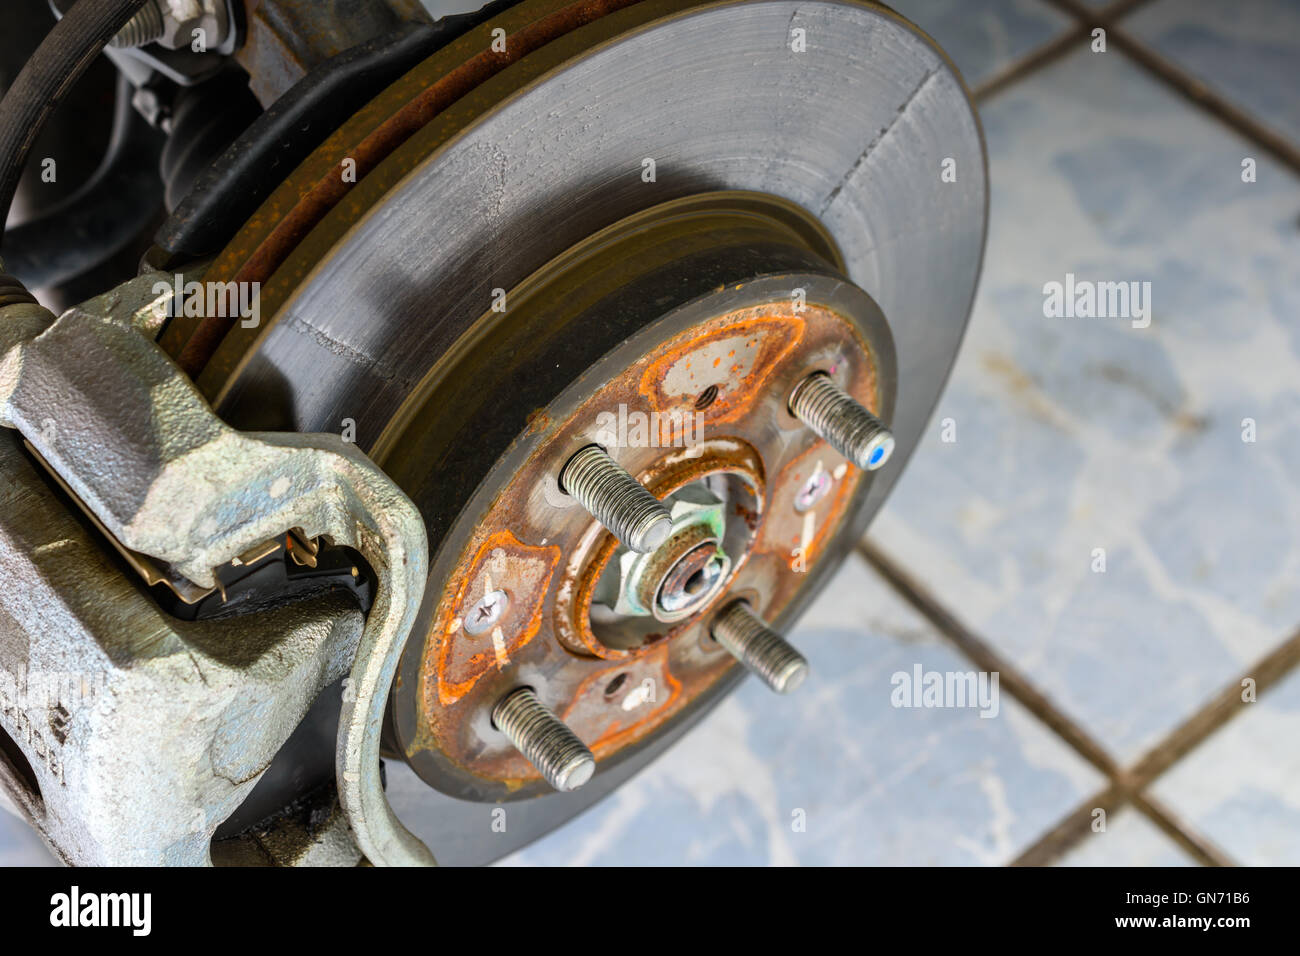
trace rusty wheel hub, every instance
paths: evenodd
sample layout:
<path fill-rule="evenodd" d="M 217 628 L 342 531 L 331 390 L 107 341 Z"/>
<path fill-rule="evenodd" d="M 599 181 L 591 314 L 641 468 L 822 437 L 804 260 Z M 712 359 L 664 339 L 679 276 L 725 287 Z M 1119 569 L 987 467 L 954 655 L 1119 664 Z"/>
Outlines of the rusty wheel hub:
<path fill-rule="evenodd" d="M 491 724 L 492 706 L 516 687 L 527 686 L 586 742 L 602 767 L 615 764 L 669 723 L 704 706 L 725 688 L 738 664 L 708 633 L 710 614 L 730 595 L 744 594 L 765 617 L 779 618 L 849 541 L 844 535 L 870 479 L 792 416 L 786 399 L 800 379 L 824 370 L 863 404 L 887 419 L 894 402 L 894 350 L 887 325 L 871 298 L 838 273 L 834 250 L 806 214 L 769 196 L 719 192 L 662 204 L 596 233 L 507 294 L 508 313 L 486 311 L 475 334 L 414 392 L 377 449 L 387 470 L 406 488 L 445 481 L 427 465 L 475 450 L 482 469 L 464 501 L 446 500 L 447 523 L 433 572 L 439 583 L 408 649 L 391 699 L 390 744 L 428 783 L 462 798 L 502 800 L 544 792 L 545 781 Z M 669 539 L 648 555 L 630 551 L 564 492 L 557 478 L 576 451 L 596 443 L 671 510 Z M 518 391 L 526 364 L 530 399 L 520 432 L 489 439 L 502 402 Z M 490 631 L 474 623 L 476 611 L 504 592 L 507 609 Z M 829 492 L 811 505 L 800 495 L 812 474 L 825 475 Z"/>

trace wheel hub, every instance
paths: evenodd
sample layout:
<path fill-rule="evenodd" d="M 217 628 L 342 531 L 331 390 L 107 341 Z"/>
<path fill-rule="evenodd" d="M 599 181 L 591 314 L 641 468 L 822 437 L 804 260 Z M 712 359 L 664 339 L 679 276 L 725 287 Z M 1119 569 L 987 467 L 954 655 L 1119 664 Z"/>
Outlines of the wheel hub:
<path fill-rule="evenodd" d="M 598 583 L 592 610 L 594 632 L 598 613 L 606 626 L 620 617 L 651 617 L 659 623 L 672 623 L 686 618 L 703 609 L 724 587 L 732 565 L 731 559 L 723 549 L 726 532 L 726 502 L 701 481 L 682 489 L 667 500 L 673 522 L 669 538 L 654 552 L 642 555 L 621 546 Z M 611 602 L 601 593 L 608 590 L 607 579 L 611 579 L 615 596 Z M 609 646 L 612 640 L 601 638 Z"/>

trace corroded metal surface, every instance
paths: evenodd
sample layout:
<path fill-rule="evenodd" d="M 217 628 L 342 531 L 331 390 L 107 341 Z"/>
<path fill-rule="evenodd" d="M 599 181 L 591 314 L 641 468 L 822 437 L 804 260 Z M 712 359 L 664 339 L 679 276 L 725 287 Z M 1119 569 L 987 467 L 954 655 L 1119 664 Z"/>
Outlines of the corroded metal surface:
<path fill-rule="evenodd" d="M 598 637 L 591 623 L 592 607 L 598 583 L 616 554 L 617 543 L 598 529 L 586 526 L 566 551 L 569 557 L 555 600 L 554 635 L 560 644 L 577 654 L 611 660 L 629 659 L 644 651 L 650 645 L 676 637 L 691 622 L 657 627 L 638 647 L 615 647 Z M 749 493 L 744 499 L 729 502 L 734 512 L 727 518 L 746 524 L 751 538 L 758 533 L 759 519 L 766 507 L 765 466 L 762 453 L 741 435 L 745 432 L 728 429 L 722 436 L 706 438 L 691 449 L 692 455 L 680 450 L 663 454 L 645 473 L 645 483 L 658 497 L 665 497 L 692 483 L 713 476 L 739 476 Z M 615 402 L 625 397 L 617 388 L 627 382 L 617 382 L 609 391 Z M 745 556 L 737 555 L 729 570 L 733 577 L 740 568 Z M 707 418 L 703 427 L 711 428 Z"/>
<path fill-rule="evenodd" d="M 375 450 L 387 471 L 413 494 L 440 543 L 422 618 L 404 656 L 390 707 L 393 744 L 429 782 L 459 796 L 500 800 L 540 793 L 538 775 L 491 727 L 490 707 L 515 687 L 528 686 L 597 745 L 601 767 L 612 765 L 722 691 L 734 661 L 708 638 L 700 615 L 663 625 L 648 615 L 638 639 L 614 645 L 592 630 L 592 595 L 619 543 L 562 489 L 558 476 L 575 451 L 596 442 L 660 499 L 700 479 L 725 480 L 730 570 L 729 586 L 762 592 L 762 604 L 774 618 L 815 586 L 836 551 L 819 543 L 838 533 L 852 538 L 848 505 L 864 478 L 788 413 L 785 396 L 812 369 L 824 369 L 880 414 L 890 415 L 896 379 L 888 327 L 869 298 L 837 275 L 818 237 L 787 205 L 742 194 L 722 192 L 664 204 L 594 235 L 508 293 L 509 314 L 489 312 L 410 397 Z M 792 509 L 802 475 L 785 471 L 815 447 L 840 488 L 798 519 L 822 536 L 791 549 L 765 537 L 767 511 Z M 614 704 L 592 691 L 593 675 L 650 654 L 660 663 Z M 506 611 L 491 632 L 470 633 L 463 625 L 468 610 L 497 588 L 511 596 Z M 630 414 L 660 424 L 638 431 L 616 425 Z"/>
<path fill-rule="evenodd" d="M 460 637 L 441 642 L 436 650 L 436 659 L 430 662 L 439 707 L 456 705 L 485 675 L 505 667 L 540 632 L 546 601 L 562 552 L 558 545 L 524 545 L 509 528 L 496 530 L 484 536 L 463 571 L 455 580 L 448 582 L 450 600 L 445 603 L 445 615 L 438 623 L 444 633 Z M 465 626 L 467 613 L 483 596 L 508 586 L 509 603 L 503 624 L 476 634 Z"/>
<path fill-rule="evenodd" d="M 268 285 L 266 304 L 276 308 L 305 273 L 300 266 L 271 284 L 271 279 L 303 238 L 390 154 L 449 107 L 491 77 L 552 40 L 636 0 L 543 0 L 523 3 L 453 42 L 392 86 L 340 128 L 279 186 L 214 263 L 210 275 L 223 281 L 258 282 Z M 182 318 L 170 328 L 161 343 L 199 383 L 210 399 L 216 399 L 235 361 L 252 344 L 253 336 L 240 336 L 235 325 L 219 317 L 190 322 Z M 263 72 L 285 74 L 274 87 L 300 75 L 299 57 L 290 53 L 289 65 L 275 66 L 286 52 L 269 38 L 277 36 L 275 28 L 262 22 L 264 11 L 254 10 L 249 46 L 243 55 L 258 57 L 257 69 L 267 57 L 256 53 L 263 33 L 271 62 Z M 225 337 L 233 331 L 238 338 L 223 350 L 216 366 L 208 367 Z M 467 120 L 459 117 L 448 122 L 449 132 Z M 504 30 L 503 42 L 494 43 L 493 30 Z M 343 176 L 345 160 L 355 175 Z"/>
<path fill-rule="evenodd" d="M 875 362 L 854 322 L 814 303 L 795 315 L 788 298 L 725 313 L 675 336 L 596 391 L 564 421 L 553 422 L 543 447 L 502 489 L 465 548 L 466 561 L 447 580 L 428 634 L 413 637 L 425 642 L 417 751 L 430 748 L 504 791 L 520 790 L 536 779 L 534 769 L 482 727 L 481 712 L 525 675 L 552 708 L 589 739 L 600 760 L 615 758 L 620 747 L 642 739 L 708 691 L 735 662 L 706 636 L 707 607 L 681 623 L 661 625 L 640 647 L 609 648 L 591 631 L 592 593 L 618 541 L 582 511 L 545 495 L 570 451 L 590 439 L 601 411 L 622 406 L 653 413 L 693 402 L 705 388 L 721 382 L 719 399 L 700 414 L 703 440 L 692 448 L 623 447 L 612 450 L 658 498 L 707 475 L 741 474 L 757 489 L 752 514 L 734 513 L 727 519 L 753 523 L 750 551 L 735 555 L 730 585 L 761 591 L 761 610 L 775 618 L 807 581 L 806 573 L 824 558 L 823 540 L 834 533 L 863 474 L 782 410 L 783 397 L 810 365 L 825 364 L 868 406 L 881 408 Z M 776 515 L 792 514 L 802 470 L 815 463 L 834 476 L 835 492 L 796 517 L 795 528 L 813 528 L 811 536 L 787 540 L 789 523 Z M 493 634 L 468 635 L 462 624 L 466 608 L 494 587 L 512 594 L 511 607 Z M 627 663 L 652 654 L 659 667 L 629 672 L 631 697 L 592 693 L 593 681 L 613 682 L 622 671 L 608 663 Z M 564 557 L 558 568 L 541 554 Z"/>
<path fill-rule="evenodd" d="M 590 652 L 571 653 L 557 638 L 574 573 L 591 582 L 574 558 L 615 542 L 559 485 L 560 471 L 576 450 L 599 441 L 657 495 L 708 475 L 742 475 L 750 492 L 730 499 L 749 538 L 761 519 L 765 475 L 816 438 L 784 409 L 784 395 L 812 365 L 832 370 L 868 404 L 887 415 L 895 382 L 888 329 L 869 298 L 836 276 L 818 233 L 785 204 L 744 194 L 724 193 L 664 204 L 596 234 L 508 293 L 508 315 L 489 311 L 411 395 L 374 451 L 387 471 L 415 497 L 440 545 L 421 622 L 407 648 L 390 703 L 391 744 L 430 782 L 453 794 L 481 799 L 529 796 L 545 785 L 491 725 L 490 706 L 517 686 L 533 686 L 547 707 L 568 714 L 598 739 L 614 739 L 608 727 L 591 725 L 599 715 L 573 712 L 560 684 L 573 687 L 602 663 Z M 653 735 L 721 691 L 731 660 L 706 643 L 691 651 L 688 620 L 672 627 L 688 663 L 675 662 L 658 686 L 672 701 L 652 692 L 642 712 L 603 710 L 620 717 L 619 747 L 598 754 L 605 767 L 624 758 Z M 634 436 L 609 435 L 608 414 L 630 409 L 692 426 L 690 437 L 669 427 L 644 448 Z M 491 632 L 469 633 L 464 626 L 466 612 L 495 588 L 511 594 L 505 614 Z M 779 593 L 783 606 L 819 580 L 820 556 L 789 570 L 800 582 Z M 766 465 L 758 448 L 779 450 Z"/>

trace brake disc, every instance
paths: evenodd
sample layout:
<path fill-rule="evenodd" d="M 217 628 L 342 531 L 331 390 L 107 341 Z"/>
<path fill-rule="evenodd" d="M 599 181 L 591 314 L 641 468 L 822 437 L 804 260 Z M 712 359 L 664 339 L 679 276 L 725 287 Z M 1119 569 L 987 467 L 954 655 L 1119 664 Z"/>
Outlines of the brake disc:
<path fill-rule="evenodd" d="M 527 0 L 438 53 L 375 100 L 290 177 L 208 270 L 208 281 L 261 281 L 261 327 L 174 323 L 164 341 L 235 426 L 320 431 L 347 428 L 421 508 L 430 534 L 429 588 L 390 697 L 386 750 L 411 768 L 390 767 L 390 799 L 443 863 L 478 862 L 504 854 L 591 804 L 663 749 L 734 685 L 742 670 L 708 635 L 705 620 L 728 601 L 744 597 L 776 628 L 790 626 L 879 508 L 932 411 L 960 343 L 983 253 L 987 190 L 981 133 L 961 81 L 940 51 L 912 26 L 879 4 L 829 0 L 650 0 L 580 4 Z M 637 560 L 561 490 L 556 477 L 574 452 L 596 442 L 659 497 L 674 501 L 674 535 L 659 565 Z M 518 686 L 529 686 L 593 748 L 600 771 L 581 792 L 556 794 L 492 726 L 491 705 Z M 789 391 L 812 371 L 823 371 L 891 426 L 899 450 L 886 470 L 861 472 L 789 414 Z M 486 803 L 512 802 L 508 832 L 485 842 Z M 636 412 L 676 423 L 634 439 L 621 424 Z"/>

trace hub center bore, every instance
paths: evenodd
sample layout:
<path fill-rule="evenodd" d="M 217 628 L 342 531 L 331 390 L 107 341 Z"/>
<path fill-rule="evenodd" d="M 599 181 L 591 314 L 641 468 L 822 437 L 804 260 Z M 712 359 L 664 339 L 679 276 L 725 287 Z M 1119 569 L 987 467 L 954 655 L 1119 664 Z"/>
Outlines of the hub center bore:
<path fill-rule="evenodd" d="M 729 563 L 725 555 L 721 554 L 716 542 L 705 542 L 680 557 L 661 581 L 651 612 L 661 621 L 672 620 L 674 615 L 690 615 L 717 593 Z"/>
<path fill-rule="evenodd" d="M 601 593 L 592 610 L 594 629 L 614 630 L 621 618 L 651 618 L 664 624 L 683 620 L 703 609 L 724 587 L 733 562 L 727 549 L 748 548 L 749 536 L 728 535 L 724 489 L 715 494 L 704 480 L 685 486 L 666 501 L 673 522 L 667 540 L 653 552 L 639 555 L 622 546 L 610 562 L 599 586 Z M 610 640 L 611 646 L 634 646 L 626 641 Z M 616 594 L 613 602 L 607 600 L 610 593 Z"/>

